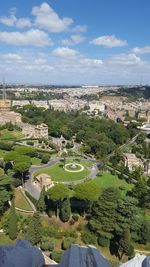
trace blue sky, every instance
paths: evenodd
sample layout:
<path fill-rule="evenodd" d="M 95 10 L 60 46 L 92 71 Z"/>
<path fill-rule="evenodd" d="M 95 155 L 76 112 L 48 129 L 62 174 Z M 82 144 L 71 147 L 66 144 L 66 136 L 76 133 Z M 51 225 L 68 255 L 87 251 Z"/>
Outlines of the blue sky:
<path fill-rule="evenodd" d="M 0 77 L 6 76 L 7 82 L 26 83 L 63 84 L 131 84 L 150 83 L 150 18 L 149 14 L 150 10 L 150 0 L 144 0 L 60 0 L 50 0 L 45 2 L 37 0 L 8 0 L 2 2 L 0 8 Z"/>

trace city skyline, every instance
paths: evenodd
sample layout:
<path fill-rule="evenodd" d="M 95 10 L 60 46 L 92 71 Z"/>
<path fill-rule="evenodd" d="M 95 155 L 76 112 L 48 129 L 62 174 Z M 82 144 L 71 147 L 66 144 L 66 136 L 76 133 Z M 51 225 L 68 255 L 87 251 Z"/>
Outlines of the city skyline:
<path fill-rule="evenodd" d="M 6 76 L 8 83 L 30 83 L 53 84 L 117 84 L 131 84 L 150 83 L 150 79 L 149 75 L 150 69 L 150 44 L 148 30 L 150 22 L 148 13 L 150 6 L 147 0 L 141 1 L 125 1 L 121 4 L 119 0 L 111 1 L 110 0 L 102 1 L 96 0 L 88 2 L 84 0 L 81 2 L 78 0 L 71 3 L 67 0 L 59 1 L 55 0 L 47 1 L 21 1 L 17 0 L 13 1 L 9 0 L 1 4 L 0 17 L 0 73 L 1 77 Z"/>

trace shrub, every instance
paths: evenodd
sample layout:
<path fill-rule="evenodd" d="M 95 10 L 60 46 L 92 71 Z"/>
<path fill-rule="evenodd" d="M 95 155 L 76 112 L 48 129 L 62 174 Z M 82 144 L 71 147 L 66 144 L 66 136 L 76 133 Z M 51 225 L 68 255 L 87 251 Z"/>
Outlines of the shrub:
<path fill-rule="evenodd" d="M 34 142 L 32 141 L 27 141 L 27 145 L 33 146 L 34 144 Z"/>
<path fill-rule="evenodd" d="M 79 215 L 77 214 L 73 214 L 72 217 L 72 218 L 76 223 L 79 219 Z"/>
<path fill-rule="evenodd" d="M 61 251 L 56 251 L 54 250 L 50 255 L 51 259 L 57 262 L 58 264 L 60 262 L 63 252 Z"/>
<path fill-rule="evenodd" d="M 96 238 L 90 231 L 86 230 L 85 230 L 81 232 L 81 237 L 82 241 L 86 244 L 95 244 L 96 242 Z"/>
<path fill-rule="evenodd" d="M 54 249 L 54 245 L 55 247 L 54 243 L 54 239 L 49 240 L 51 239 L 47 240 L 42 240 L 41 245 L 40 246 L 43 251 L 53 251 Z"/>
<path fill-rule="evenodd" d="M 64 231 L 64 236 L 67 237 L 71 237 L 76 239 L 78 235 L 77 234 L 72 228 L 69 228 Z"/>
<path fill-rule="evenodd" d="M 62 248 L 63 250 L 67 250 L 71 245 L 75 243 L 76 240 L 72 238 L 65 238 L 64 240 L 63 238 L 62 244 Z"/>
<path fill-rule="evenodd" d="M 97 240 L 98 244 L 99 245 L 103 247 L 108 247 L 110 243 L 110 240 L 108 238 L 100 236 L 100 238 L 99 236 Z"/>

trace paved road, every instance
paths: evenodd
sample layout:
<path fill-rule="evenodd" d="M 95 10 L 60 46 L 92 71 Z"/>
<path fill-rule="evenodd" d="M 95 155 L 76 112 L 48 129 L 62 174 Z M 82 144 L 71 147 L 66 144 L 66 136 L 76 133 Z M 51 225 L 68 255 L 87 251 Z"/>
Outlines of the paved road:
<path fill-rule="evenodd" d="M 48 163 L 41 166 L 31 166 L 31 168 L 29 170 L 29 178 L 25 183 L 25 190 L 27 190 L 34 198 L 38 200 L 40 196 L 40 191 L 37 186 L 33 183 L 33 174 L 35 171 L 44 169 L 48 167 L 50 167 L 54 165 L 59 162 L 63 158 L 54 158 L 56 159 L 51 159 Z M 94 163 L 95 167 L 91 169 L 91 171 L 88 177 L 85 177 L 85 179 L 83 179 L 71 182 L 71 183 L 75 185 L 80 183 L 87 179 L 94 179 L 96 176 L 98 172 L 97 163 L 100 162 L 94 159 L 88 158 L 90 159 L 84 159 L 80 160 L 83 162 L 85 161 L 89 161 L 93 163 Z M 66 180 L 65 184 L 70 184 L 70 182 L 67 182 Z M 69 157 L 68 159 L 70 159 Z"/>

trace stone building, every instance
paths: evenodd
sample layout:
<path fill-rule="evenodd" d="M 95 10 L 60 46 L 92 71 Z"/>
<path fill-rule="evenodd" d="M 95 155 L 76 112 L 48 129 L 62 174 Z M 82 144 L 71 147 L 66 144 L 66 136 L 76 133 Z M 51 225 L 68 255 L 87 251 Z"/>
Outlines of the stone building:
<path fill-rule="evenodd" d="M 35 135 L 33 135 L 37 138 L 44 138 L 48 139 L 48 126 L 46 124 L 42 123 L 42 124 L 36 126 L 35 129 Z"/>
<path fill-rule="evenodd" d="M 137 167 L 141 167 L 144 168 L 144 166 L 142 160 L 136 157 L 135 154 L 129 153 L 125 153 L 124 156 L 124 160 L 125 166 L 127 166 L 131 172 L 137 165 Z"/>
<path fill-rule="evenodd" d="M 44 174 L 38 174 L 40 175 L 36 176 L 35 180 L 35 184 L 37 185 L 40 190 L 40 192 L 45 185 L 45 189 L 46 191 L 54 185 L 53 181 L 52 181 L 50 176 L 46 174 L 42 173 Z"/>
<path fill-rule="evenodd" d="M 12 122 L 10 123 L 18 125 L 21 123 L 21 114 L 17 113 L 13 111 L 0 111 L 0 124 L 4 124 Z"/>

